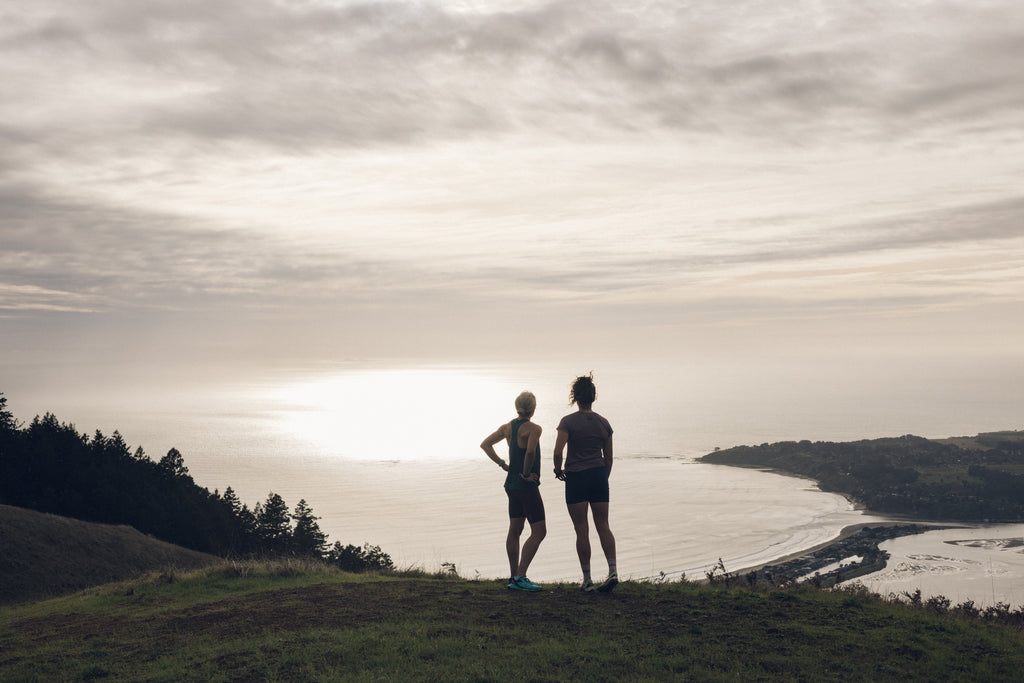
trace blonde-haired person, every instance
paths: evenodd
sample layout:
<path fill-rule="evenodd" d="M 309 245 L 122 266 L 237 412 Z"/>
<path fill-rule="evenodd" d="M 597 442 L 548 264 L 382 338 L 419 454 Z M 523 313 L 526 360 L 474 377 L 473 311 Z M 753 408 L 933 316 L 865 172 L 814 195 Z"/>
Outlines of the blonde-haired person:
<path fill-rule="evenodd" d="M 597 590 L 601 592 L 610 592 L 618 583 L 615 539 L 609 525 L 609 478 L 613 463 L 612 430 L 609 421 L 591 409 L 596 397 L 596 388 L 591 375 L 577 377 L 570 390 L 570 405 L 577 404 L 577 412 L 564 416 L 558 425 L 553 459 L 555 476 L 566 483 L 565 496 L 568 511 L 576 533 L 576 548 L 583 574 L 582 591 L 590 592 L 595 590 L 591 577 L 591 549 L 589 537 L 588 508 L 592 515 L 599 539 L 608 564 L 608 577 Z M 567 445 L 568 453 L 562 470 L 563 452 Z"/>
<path fill-rule="evenodd" d="M 527 578 L 527 571 L 546 533 L 544 506 L 539 490 L 540 470 L 540 439 L 542 428 L 531 421 L 536 407 L 536 397 L 530 392 L 524 391 L 515 400 L 516 418 L 501 426 L 481 442 L 480 446 L 490 459 L 507 471 L 504 487 L 508 498 L 509 527 L 506 542 L 506 548 L 510 569 L 509 589 L 523 591 L 538 591 L 542 588 Z M 509 463 L 502 460 L 494 450 L 494 445 L 503 440 L 509 445 Z M 530 534 L 520 550 L 520 539 L 527 520 L 530 525 Z"/>

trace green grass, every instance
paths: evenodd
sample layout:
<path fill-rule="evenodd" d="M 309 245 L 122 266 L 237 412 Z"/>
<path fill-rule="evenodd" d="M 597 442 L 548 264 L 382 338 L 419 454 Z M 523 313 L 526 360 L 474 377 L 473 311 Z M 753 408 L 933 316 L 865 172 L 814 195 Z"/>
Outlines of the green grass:
<path fill-rule="evenodd" d="M 92 523 L 0 504 L 0 605 L 52 597 L 119 580 L 127 580 L 163 567 L 196 568 L 220 562 L 220 558 L 179 547 L 145 535 L 130 527 Z"/>
<path fill-rule="evenodd" d="M 0 681 L 126 680 L 137 681 L 528 680 L 871 681 L 890 680 L 1024 680 L 1024 633 L 1013 627 L 932 614 L 865 594 L 783 589 L 756 589 L 679 583 L 658 585 L 624 582 L 611 594 L 580 594 L 574 586 L 550 585 L 538 594 L 511 593 L 500 582 L 417 575 L 349 575 L 299 563 L 261 565 L 226 564 L 184 575 L 154 574 L 144 579 L 94 588 L 74 595 L 4 609 L 0 614 Z"/>

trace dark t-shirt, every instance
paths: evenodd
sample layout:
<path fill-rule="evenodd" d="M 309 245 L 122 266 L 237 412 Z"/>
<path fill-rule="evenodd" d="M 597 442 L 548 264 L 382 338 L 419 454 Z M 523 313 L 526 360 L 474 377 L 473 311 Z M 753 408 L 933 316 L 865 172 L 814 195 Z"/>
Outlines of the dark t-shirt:
<path fill-rule="evenodd" d="M 576 472 L 605 465 L 603 454 L 603 446 L 613 432 L 609 422 L 605 418 L 594 412 L 575 412 L 563 417 L 556 428 L 568 434 L 568 447 L 564 470 Z"/>

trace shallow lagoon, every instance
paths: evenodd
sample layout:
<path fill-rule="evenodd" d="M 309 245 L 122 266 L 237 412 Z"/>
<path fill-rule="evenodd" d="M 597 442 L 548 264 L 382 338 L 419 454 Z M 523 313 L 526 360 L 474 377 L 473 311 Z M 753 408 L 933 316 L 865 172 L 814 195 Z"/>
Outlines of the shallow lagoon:
<path fill-rule="evenodd" d="M 1016 607 L 1024 606 L 1024 524 L 934 530 L 883 542 L 880 547 L 888 551 L 891 557 L 884 570 L 860 578 L 859 582 L 873 591 L 884 595 L 910 593 L 920 589 L 924 598 L 940 595 L 950 599 L 954 605 L 969 600 L 980 606 L 989 606 L 1001 603 Z"/>

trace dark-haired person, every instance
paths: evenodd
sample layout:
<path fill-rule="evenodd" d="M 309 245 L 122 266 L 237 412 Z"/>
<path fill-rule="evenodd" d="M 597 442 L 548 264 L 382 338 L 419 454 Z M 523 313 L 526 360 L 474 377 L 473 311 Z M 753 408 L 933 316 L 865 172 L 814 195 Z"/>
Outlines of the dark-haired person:
<path fill-rule="evenodd" d="M 597 397 L 592 375 L 577 377 L 570 390 L 570 405 L 575 404 L 579 410 L 562 418 L 558 425 L 554 454 L 554 472 L 556 477 L 565 482 L 565 497 L 568 511 L 576 533 L 576 548 L 583 574 L 582 592 L 595 591 L 590 569 L 591 549 L 589 536 L 588 509 L 592 516 L 608 566 L 608 577 L 597 590 L 601 592 L 610 592 L 618 583 L 615 539 L 609 525 L 609 477 L 613 465 L 612 427 L 606 419 L 592 410 L 592 405 Z M 563 452 L 567 445 L 569 450 L 562 470 Z"/>
<path fill-rule="evenodd" d="M 506 543 L 506 547 L 510 569 L 509 590 L 540 591 L 542 587 L 530 581 L 526 576 L 529 566 L 546 534 L 545 513 L 539 490 L 540 468 L 540 438 L 543 428 L 530 421 L 536 409 L 536 397 L 530 392 L 524 391 L 515 400 L 517 418 L 501 426 L 480 444 L 487 456 L 507 472 L 504 487 L 508 497 L 509 528 Z M 503 440 L 507 442 L 509 450 L 509 462 L 505 463 L 494 450 L 494 445 Z M 530 534 L 520 550 L 520 538 L 527 520 L 530 524 Z"/>

